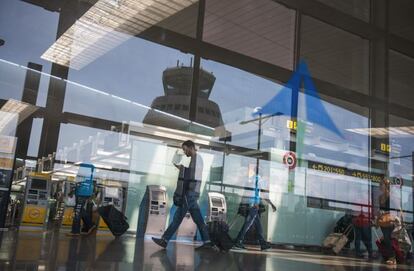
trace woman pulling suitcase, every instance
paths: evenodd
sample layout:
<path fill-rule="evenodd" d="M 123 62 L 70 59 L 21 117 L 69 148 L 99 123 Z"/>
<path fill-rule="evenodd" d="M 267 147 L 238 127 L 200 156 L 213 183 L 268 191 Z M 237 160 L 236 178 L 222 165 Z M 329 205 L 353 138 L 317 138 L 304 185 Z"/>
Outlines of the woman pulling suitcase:
<path fill-rule="evenodd" d="M 389 180 L 385 178 L 381 181 L 380 188 L 381 193 L 379 197 L 380 214 L 377 219 L 376 224 L 380 227 L 383 234 L 383 240 L 382 244 L 383 248 L 383 256 L 385 256 L 385 260 L 388 265 L 394 266 L 397 264 L 395 252 L 393 248 L 392 239 L 391 235 L 394 229 L 394 217 L 391 213 L 390 202 L 390 189 L 391 184 Z"/>

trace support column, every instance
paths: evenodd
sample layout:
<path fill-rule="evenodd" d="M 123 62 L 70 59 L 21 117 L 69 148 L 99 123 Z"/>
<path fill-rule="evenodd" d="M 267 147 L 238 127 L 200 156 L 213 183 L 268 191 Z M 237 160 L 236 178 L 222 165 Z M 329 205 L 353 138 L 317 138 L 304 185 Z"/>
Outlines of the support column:
<path fill-rule="evenodd" d="M 27 66 L 29 68 L 26 73 L 23 93 L 21 101 L 34 105 L 36 105 L 38 94 L 41 76 L 40 72 L 42 71 L 42 65 L 30 62 L 29 62 Z M 16 149 L 16 158 L 26 159 L 30 138 L 32 127 L 33 121 L 33 117 L 29 116 L 27 119 L 23 120 L 18 127 L 16 132 L 16 136 L 18 139 Z"/>
<path fill-rule="evenodd" d="M 62 121 L 62 114 L 66 90 L 66 82 L 63 80 L 68 78 L 69 67 L 63 66 L 54 63 L 52 64 L 51 73 L 52 77 L 50 79 L 47 98 L 46 107 L 39 148 L 38 157 L 44 157 L 56 151 L 59 137 L 60 125 Z M 61 7 L 56 40 L 79 18 L 94 4 L 94 1 L 86 2 L 80 1 L 66 0 Z"/>

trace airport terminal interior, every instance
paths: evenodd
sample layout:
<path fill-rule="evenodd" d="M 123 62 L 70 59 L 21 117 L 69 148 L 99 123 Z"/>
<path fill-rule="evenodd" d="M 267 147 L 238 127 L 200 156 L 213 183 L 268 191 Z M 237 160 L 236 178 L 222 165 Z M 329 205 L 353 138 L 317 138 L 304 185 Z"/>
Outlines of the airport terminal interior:
<path fill-rule="evenodd" d="M 1 0 L 0 9 L 0 270 L 121 270 L 389 270 L 413 270 L 414 172 L 414 0 Z M 182 221 L 165 249 L 153 242 L 152 238 L 163 238 L 174 217 L 184 207 L 177 200 L 178 186 L 189 179 L 198 184 L 196 198 L 202 218 L 216 246 L 203 248 L 203 237 L 189 210 L 182 213 Z M 189 155 L 183 144 L 189 140 L 195 144 L 194 155 Z M 225 235 L 232 242 L 228 248 L 220 244 Z M 73 234 L 77 225 L 82 226 L 81 235 Z M 248 221 L 254 212 L 254 224 Z M 188 182 L 183 189 L 189 192 Z M 247 224 L 245 235 L 240 234 Z"/>

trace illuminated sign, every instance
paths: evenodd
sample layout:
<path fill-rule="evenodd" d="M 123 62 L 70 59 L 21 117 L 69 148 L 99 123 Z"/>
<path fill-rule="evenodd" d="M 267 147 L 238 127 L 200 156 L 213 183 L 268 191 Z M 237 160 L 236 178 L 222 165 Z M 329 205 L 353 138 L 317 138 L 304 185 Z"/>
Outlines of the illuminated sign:
<path fill-rule="evenodd" d="M 384 152 L 390 153 L 391 151 L 391 145 L 383 143 L 381 143 L 380 145 L 380 149 L 383 153 Z"/>
<path fill-rule="evenodd" d="M 376 152 L 388 155 L 391 153 L 397 154 L 398 153 L 399 153 L 401 148 L 400 145 L 389 142 L 382 139 L 373 138 L 374 146 L 374 148 Z"/>
<path fill-rule="evenodd" d="M 351 176 L 357 178 L 363 179 L 370 180 L 373 182 L 379 183 L 383 178 L 383 175 L 379 174 L 364 172 L 365 171 L 354 170 L 342 167 L 335 166 L 317 162 L 309 161 L 308 164 L 308 168 L 323 172 L 336 174 L 340 175 Z"/>
<path fill-rule="evenodd" d="M 297 128 L 297 121 L 287 120 L 286 125 L 287 128 L 291 130 L 295 130 L 296 132 Z"/>

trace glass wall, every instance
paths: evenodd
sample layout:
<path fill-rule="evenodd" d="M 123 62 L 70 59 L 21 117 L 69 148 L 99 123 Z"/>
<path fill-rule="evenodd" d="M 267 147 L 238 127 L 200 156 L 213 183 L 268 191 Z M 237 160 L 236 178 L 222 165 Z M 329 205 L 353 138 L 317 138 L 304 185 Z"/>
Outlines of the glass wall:
<path fill-rule="evenodd" d="M 107 187 L 119 189 L 121 200 L 113 202 L 128 218 L 131 233 L 137 232 L 140 206 L 148 185 L 161 185 L 167 189 L 169 218 L 175 209 L 172 199 L 179 173 L 172 162 L 183 141 L 190 139 L 194 141 L 203 160 L 201 195 L 199 201 L 204 217 L 207 213 L 208 192 L 224 193 L 228 207 L 227 222 L 236 221 L 230 233 L 235 238 L 244 220 L 237 214 L 242 199 L 254 189 L 253 179 L 257 171 L 262 180 L 261 195 L 277 206 L 275 213 L 269 205 L 261 216 L 266 239 L 274 243 L 318 245 L 334 228 L 337 221 L 346 214 L 368 213 L 373 219 L 380 179 L 390 177 L 393 183 L 393 198 L 399 200 L 407 223 L 413 222 L 412 187 L 412 166 L 414 113 L 412 103 L 412 58 L 397 48 L 374 46 L 379 40 L 372 37 L 376 35 L 386 38 L 387 32 L 372 30 L 369 2 L 316 1 L 330 6 L 329 11 L 341 17 L 340 24 L 355 22 L 346 29 L 324 20 L 325 12 L 308 14 L 292 1 L 251 0 L 235 1 L 169 1 L 159 0 L 144 8 L 136 1 L 91 1 L 60 4 L 54 1 L 6 1 L 0 4 L 0 38 L 5 42 L 0 48 L 0 106 L 2 111 L 10 113 L 10 104 L 16 108 L 13 125 L 17 125 L 16 131 L 8 129 L 8 123 L 0 126 L 1 135 L 17 137 L 15 170 L 21 167 L 20 161 L 35 161 L 50 156 L 55 157 L 53 170 L 46 170 L 55 180 L 66 181 L 74 177 L 80 162 L 92 163 L 97 167 L 96 178 L 97 187 L 103 192 Z M 347 30 L 359 24 L 365 25 L 366 35 L 357 29 L 351 33 Z M 15 185 L 24 183 L 25 179 L 16 178 Z M 104 17 L 110 8 L 111 18 Z"/>

